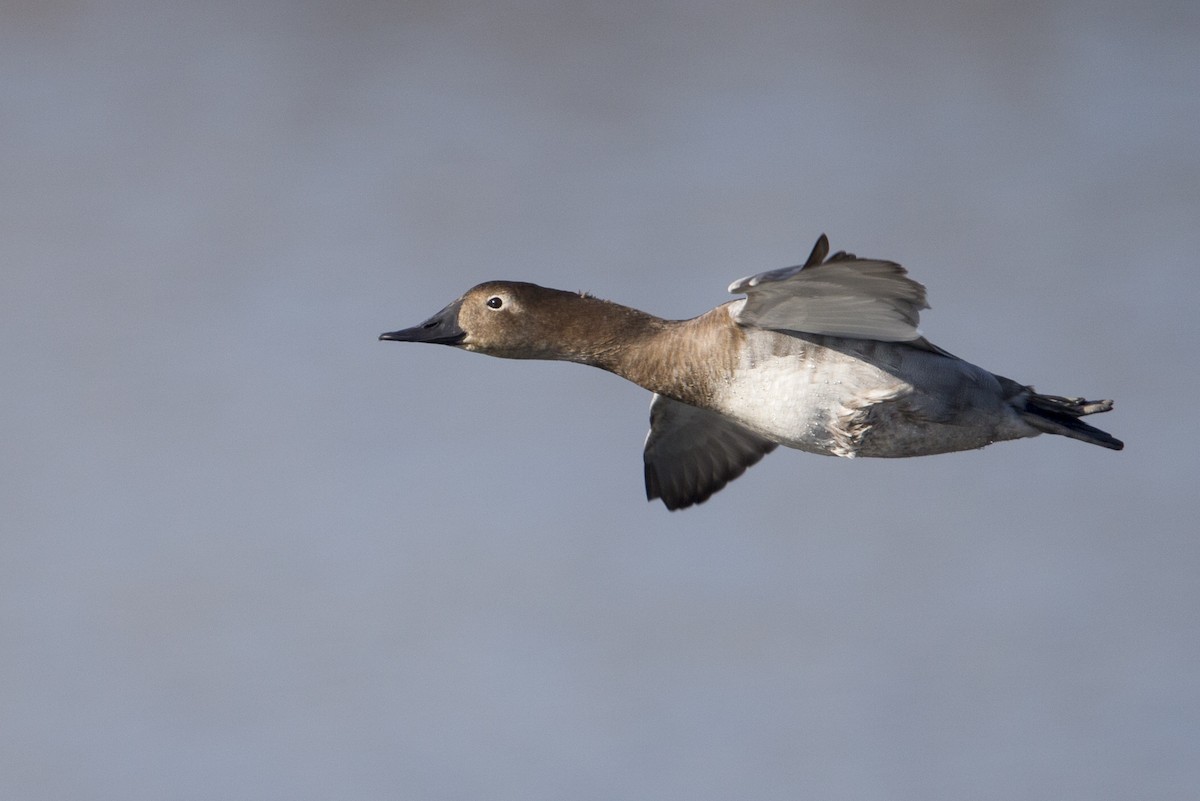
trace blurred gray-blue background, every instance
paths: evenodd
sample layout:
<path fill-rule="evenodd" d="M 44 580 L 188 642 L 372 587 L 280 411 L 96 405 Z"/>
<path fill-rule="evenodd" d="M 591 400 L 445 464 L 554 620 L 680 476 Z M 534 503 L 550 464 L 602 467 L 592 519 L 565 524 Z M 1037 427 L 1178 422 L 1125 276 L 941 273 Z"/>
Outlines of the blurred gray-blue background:
<path fill-rule="evenodd" d="M 1200 274 L 1200 7 L 1195 3 L 736 2 L 48 2 L 6 2 L 0 15 L 0 356 L 3 369 L 0 570 L 0 797 L 16 799 L 1194 799 L 1200 784 L 1200 472 L 1196 343 Z M 668 317 L 690 317 L 724 301 L 731 279 L 800 262 L 823 230 L 836 248 L 902 261 L 930 290 L 927 336 L 967 359 L 1046 391 L 1118 400 L 1098 424 L 1129 443 L 1120 454 L 1052 436 L 919 461 L 838 461 L 781 449 L 703 506 L 673 515 L 643 499 L 641 457 L 649 394 L 600 371 L 375 341 L 379 332 L 415 324 L 482 279 L 507 278 L 588 291 Z"/>

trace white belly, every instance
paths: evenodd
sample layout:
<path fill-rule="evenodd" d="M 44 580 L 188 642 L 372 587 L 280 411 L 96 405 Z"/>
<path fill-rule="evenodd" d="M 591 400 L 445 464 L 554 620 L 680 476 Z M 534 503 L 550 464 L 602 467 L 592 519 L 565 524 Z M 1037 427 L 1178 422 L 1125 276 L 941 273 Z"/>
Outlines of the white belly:
<path fill-rule="evenodd" d="M 1003 399 L 999 382 L 989 372 L 963 361 L 903 345 L 758 331 L 740 364 L 714 400 L 717 411 L 780 444 L 815 453 L 844 456 L 904 457 L 978 448 L 996 441 L 1036 434 Z"/>

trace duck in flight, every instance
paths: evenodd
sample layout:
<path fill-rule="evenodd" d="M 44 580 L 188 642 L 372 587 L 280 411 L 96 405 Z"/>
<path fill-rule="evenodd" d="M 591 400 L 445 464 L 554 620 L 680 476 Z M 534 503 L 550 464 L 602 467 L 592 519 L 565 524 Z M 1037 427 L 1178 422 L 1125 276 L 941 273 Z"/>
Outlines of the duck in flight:
<path fill-rule="evenodd" d="M 499 357 L 572 361 L 608 370 L 651 391 L 650 430 L 643 449 L 647 499 L 659 498 L 671 511 L 702 502 L 780 445 L 818 454 L 847 457 L 910 457 L 980 448 L 1001 441 L 1052 433 L 1119 451 L 1124 443 L 1079 418 L 1113 409 L 1112 401 L 1046 395 L 958 358 L 927 341 L 918 329 L 919 312 L 927 308 L 925 288 L 896 263 L 829 251 L 828 239 L 822 234 L 804 265 L 761 273 L 732 283 L 729 293 L 746 295 L 689 320 L 669 320 L 591 296 L 521 282 L 493 281 L 476 286 L 420 325 L 380 335 L 381 340 L 442 344 Z"/>

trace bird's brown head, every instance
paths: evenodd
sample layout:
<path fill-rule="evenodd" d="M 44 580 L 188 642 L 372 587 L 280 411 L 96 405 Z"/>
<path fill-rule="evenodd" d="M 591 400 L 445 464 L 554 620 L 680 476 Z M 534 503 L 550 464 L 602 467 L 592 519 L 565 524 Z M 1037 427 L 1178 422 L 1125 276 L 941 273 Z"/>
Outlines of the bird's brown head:
<path fill-rule="evenodd" d="M 509 358 L 578 360 L 595 340 L 602 320 L 625 308 L 586 295 L 547 288 L 524 282 L 491 281 L 478 285 L 418 326 L 380 335 L 381 340 L 445 344 L 494 356 Z"/>

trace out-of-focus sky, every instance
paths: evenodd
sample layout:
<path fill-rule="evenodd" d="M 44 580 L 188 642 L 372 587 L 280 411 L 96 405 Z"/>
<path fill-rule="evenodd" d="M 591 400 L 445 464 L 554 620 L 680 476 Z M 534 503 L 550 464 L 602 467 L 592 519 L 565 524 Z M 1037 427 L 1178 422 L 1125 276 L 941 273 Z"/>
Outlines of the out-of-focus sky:
<path fill-rule="evenodd" d="M 1200 483 L 1196 306 L 1200 300 L 1200 7 L 1195 3 L 736 2 L 169 2 L 9 2 L 0 15 L 0 366 L 3 370 L 0 568 L 0 797 L 27 799 L 1016 799 L 1193 799 L 1200 784 Z M 503 277 L 589 292 L 669 317 L 690 317 L 724 301 L 731 279 L 800 262 L 823 230 L 836 247 L 903 262 L 930 290 L 924 332 L 943 348 L 1044 391 L 1117 399 L 1098 424 L 1129 443 L 1119 454 L 1053 436 L 923 460 L 844 461 L 779 450 L 701 507 L 674 514 L 643 500 L 641 457 L 649 394 L 600 371 L 375 341 L 380 332 L 415 324 L 479 281 Z"/>

